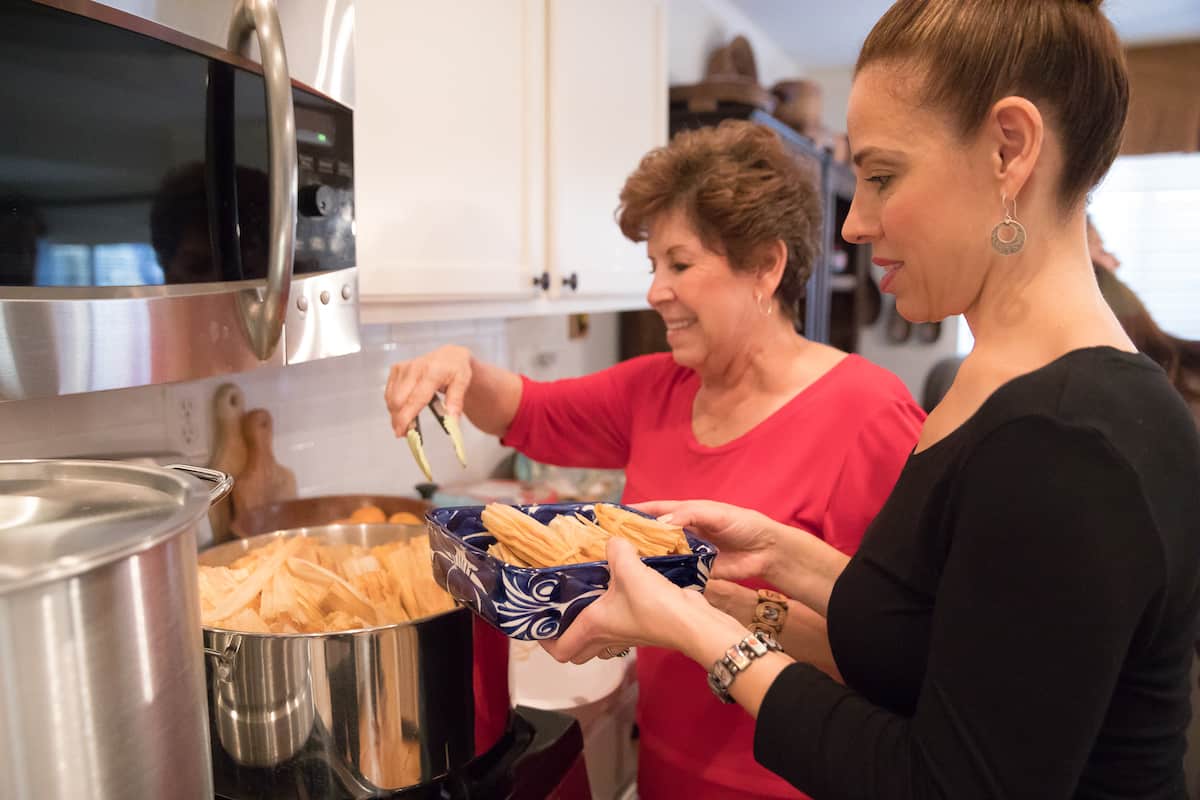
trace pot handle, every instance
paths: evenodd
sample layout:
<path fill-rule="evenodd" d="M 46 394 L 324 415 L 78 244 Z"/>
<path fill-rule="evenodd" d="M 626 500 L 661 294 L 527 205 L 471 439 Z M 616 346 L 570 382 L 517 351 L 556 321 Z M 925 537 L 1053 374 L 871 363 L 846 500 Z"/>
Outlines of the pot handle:
<path fill-rule="evenodd" d="M 215 658 L 217 662 L 216 669 L 217 678 L 224 682 L 231 681 L 241 643 L 241 636 L 234 635 L 230 638 L 223 651 L 207 647 L 203 648 L 206 656 Z"/>
<path fill-rule="evenodd" d="M 165 468 L 177 470 L 215 485 L 209 491 L 209 498 L 210 506 L 215 504 L 227 496 L 234 486 L 234 479 L 231 475 L 215 470 L 183 464 L 170 464 Z"/>

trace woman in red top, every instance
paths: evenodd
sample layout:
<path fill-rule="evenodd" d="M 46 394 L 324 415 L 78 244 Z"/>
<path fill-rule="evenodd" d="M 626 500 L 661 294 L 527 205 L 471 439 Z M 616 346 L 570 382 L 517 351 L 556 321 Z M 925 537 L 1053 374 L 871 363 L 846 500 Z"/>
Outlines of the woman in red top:
<path fill-rule="evenodd" d="M 819 242 L 821 201 L 813 183 L 772 132 L 746 122 L 687 132 L 645 157 L 622 191 L 619 223 L 631 240 L 646 241 L 654 279 L 646 299 L 665 321 L 671 353 L 638 358 L 585 377 L 541 384 L 473 359 L 464 348 L 447 347 L 393 368 L 385 393 L 398 437 L 436 391 L 445 391 L 447 408 L 538 461 L 566 465 L 626 469 L 625 503 L 659 498 L 704 496 L 756 509 L 777 521 L 798 526 L 850 554 L 891 488 L 919 433 L 924 415 L 896 377 L 862 359 L 797 335 L 796 322 Z M 803 796 L 753 761 L 753 721 L 738 709 L 720 704 L 706 687 L 704 670 L 677 653 L 643 648 L 638 654 L 640 752 L 639 795 L 644 800 L 675 798 L 795 798 Z M 822 618 L 798 603 L 791 603 L 780 641 L 795 652 L 829 651 Z M 714 578 L 706 592 L 710 602 L 748 625 L 765 583 L 739 585 Z M 821 666 L 836 676 L 831 656 Z"/>

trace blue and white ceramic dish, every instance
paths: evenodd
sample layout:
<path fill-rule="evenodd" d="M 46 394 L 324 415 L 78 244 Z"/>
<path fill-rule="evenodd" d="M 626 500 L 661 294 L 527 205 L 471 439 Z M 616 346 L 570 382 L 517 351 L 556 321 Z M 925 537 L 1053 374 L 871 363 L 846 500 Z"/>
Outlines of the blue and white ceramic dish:
<path fill-rule="evenodd" d="M 487 547 L 495 541 L 481 521 L 482 506 L 435 508 L 426 514 L 436 581 L 459 601 L 510 638 L 525 640 L 554 639 L 561 635 L 584 608 L 600 596 L 608 586 L 610 576 L 606 561 L 541 568 L 516 567 L 488 555 Z M 688 555 L 670 555 L 644 558 L 644 562 L 680 587 L 703 591 L 718 549 L 685 531 L 692 553 Z M 566 503 L 516 507 L 545 524 L 559 514 L 579 513 L 594 520 L 593 504 Z"/>

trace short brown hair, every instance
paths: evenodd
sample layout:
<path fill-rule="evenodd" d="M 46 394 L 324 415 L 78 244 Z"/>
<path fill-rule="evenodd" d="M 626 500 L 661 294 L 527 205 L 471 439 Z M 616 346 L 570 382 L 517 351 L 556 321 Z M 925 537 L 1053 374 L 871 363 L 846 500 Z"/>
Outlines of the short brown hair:
<path fill-rule="evenodd" d="M 753 272 L 761 267 L 760 255 L 764 247 L 781 239 L 787 248 L 787 263 L 775 294 L 784 310 L 794 321 L 802 318 L 800 306 L 820 248 L 821 226 L 821 201 L 814 177 L 773 131 L 763 126 L 729 119 L 718 126 L 680 132 L 669 143 L 646 154 L 621 191 L 617 219 L 623 234 L 634 242 L 646 241 L 650 223 L 662 213 L 677 209 L 684 212 L 707 248 L 726 257 L 734 269 Z"/>
<path fill-rule="evenodd" d="M 949 112 L 964 137 L 976 133 L 994 103 L 1007 95 L 1020 95 L 1035 103 L 1060 135 L 1064 166 L 1057 193 L 1061 208 L 1072 209 L 1103 177 L 1118 153 L 1129 100 L 1128 79 L 1123 52 L 1113 28 L 1099 8 L 1100 0 L 898 0 L 876 24 L 864 43 L 855 72 L 880 61 L 910 62 L 926 68 L 922 101 Z"/>

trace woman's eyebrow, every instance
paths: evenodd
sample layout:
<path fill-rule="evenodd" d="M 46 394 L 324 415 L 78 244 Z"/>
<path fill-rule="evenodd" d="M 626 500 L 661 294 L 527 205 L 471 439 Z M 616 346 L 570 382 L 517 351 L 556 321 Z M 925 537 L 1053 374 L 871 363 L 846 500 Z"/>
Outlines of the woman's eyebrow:
<path fill-rule="evenodd" d="M 854 154 L 853 159 L 855 165 L 861 167 L 864 161 L 871 158 L 890 159 L 897 160 L 901 158 L 903 154 L 899 151 L 893 150 L 889 150 L 876 147 L 866 147 Z"/>

